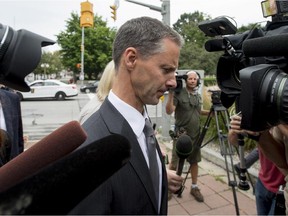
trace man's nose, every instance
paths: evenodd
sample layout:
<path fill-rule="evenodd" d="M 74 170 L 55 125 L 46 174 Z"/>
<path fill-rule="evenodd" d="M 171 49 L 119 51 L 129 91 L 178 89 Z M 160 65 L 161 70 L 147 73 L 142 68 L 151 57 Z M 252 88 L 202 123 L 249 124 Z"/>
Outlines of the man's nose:
<path fill-rule="evenodd" d="M 169 89 L 171 88 L 172 89 L 177 87 L 176 77 L 174 76 L 175 77 L 171 78 L 167 81 L 167 85 Z"/>

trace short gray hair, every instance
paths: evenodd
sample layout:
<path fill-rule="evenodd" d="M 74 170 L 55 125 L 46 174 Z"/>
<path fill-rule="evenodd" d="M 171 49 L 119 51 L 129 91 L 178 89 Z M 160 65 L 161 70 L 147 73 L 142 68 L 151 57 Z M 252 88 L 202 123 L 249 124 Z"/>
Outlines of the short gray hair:
<path fill-rule="evenodd" d="M 162 51 L 162 41 L 167 38 L 171 40 L 177 44 L 181 48 L 184 42 L 182 37 L 177 32 L 167 25 L 156 19 L 148 17 L 139 17 L 128 21 L 121 26 L 117 32 L 114 42 L 113 47 L 113 58 L 115 65 L 116 70 L 119 66 L 121 57 L 124 51 L 129 47 L 133 47 L 138 50 L 143 59 Z"/>

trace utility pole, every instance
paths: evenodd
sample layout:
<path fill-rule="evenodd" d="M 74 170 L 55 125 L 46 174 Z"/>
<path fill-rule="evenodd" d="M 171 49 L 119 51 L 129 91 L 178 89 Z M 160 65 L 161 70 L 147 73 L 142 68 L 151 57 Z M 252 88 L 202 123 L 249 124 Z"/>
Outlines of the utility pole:
<path fill-rule="evenodd" d="M 93 27 L 94 23 L 94 17 L 93 8 L 93 4 L 87 1 L 86 2 L 82 2 L 81 5 L 81 13 L 80 22 L 80 26 L 82 29 L 82 33 L 81 52 L 81 70 L 80 75 L 81 85 L 83 85 L 83 81 L 85 76 L 84 73 L 84 49 L 85 51 L 84 44 L 84 28 L 87 27 Z"/>
<path fill-rule="evenodd" d="M 125 1 L 129 2 L 143 6 L 148 7 L 149 9 L 157 11 L 161 13 L 162 17 L 162 22 L 170 26 L 170 0 L 161 0 L 162 2 L 162 3 L 161 7 L 153 5 L 140 2 L 132 0 L 127 0 Z"/>

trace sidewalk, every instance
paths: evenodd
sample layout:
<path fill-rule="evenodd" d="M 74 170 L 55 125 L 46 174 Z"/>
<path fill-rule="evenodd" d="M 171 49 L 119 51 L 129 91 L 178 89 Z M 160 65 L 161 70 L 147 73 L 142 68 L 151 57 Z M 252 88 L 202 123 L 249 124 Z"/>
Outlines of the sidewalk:
<path fill-rule="evenodd" d="M 198 185 L 204 197 L 204 202 L 200 203 L 196 201 L 194 197 L 190 195 L 191 179 L 191 175 L 189 174 L 181 197 L 176 197 L 178 196 L 173 194 L 171 199 L 168 203 L 168 215 L 238 215 L 257 215 L 256 208 L 255 199 L 251 188 L 247 191 L 240 190 L 236 187 L 229 186 L 228 181 L 227 170 L 207 160 L 202 156 L 202 160 L 199 164 L 199 170 Z M 165 142 L 158 139 L 161 145 L 169 156 L 171 159 L 171 145 L 169 142 Z M 230 180 L 235 180 L 230 172 L 229 176 Z M 237 211 L 235 207 L 235 199 L 238 206 Z M 186 178 L 186 172 L 181 175 Z M 209 155 L 205 154 L 205 157 L 209 157 Z"/>

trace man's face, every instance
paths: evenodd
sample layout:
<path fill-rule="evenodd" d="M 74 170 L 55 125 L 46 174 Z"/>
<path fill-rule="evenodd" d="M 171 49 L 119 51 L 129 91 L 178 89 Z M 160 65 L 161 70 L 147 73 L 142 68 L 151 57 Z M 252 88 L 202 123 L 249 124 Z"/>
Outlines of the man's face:
<path fill-rule="evenodd" d="M 180 47 L 170 40 L 164 38 L 163 43 L 163 52 L 154 55 L 147 58 L 139 57 L 138 55 L 136 65 L 131 76 L 131 80 L 133 88 L 135 92 L 135 96 L 144 104 L 149 104 L 154 105 L 158 104 L 160 98 L 168 89 L 176 87 L 176 83 L 175 72 L 178 66 L 178 61 L 180 53 Z"/>

